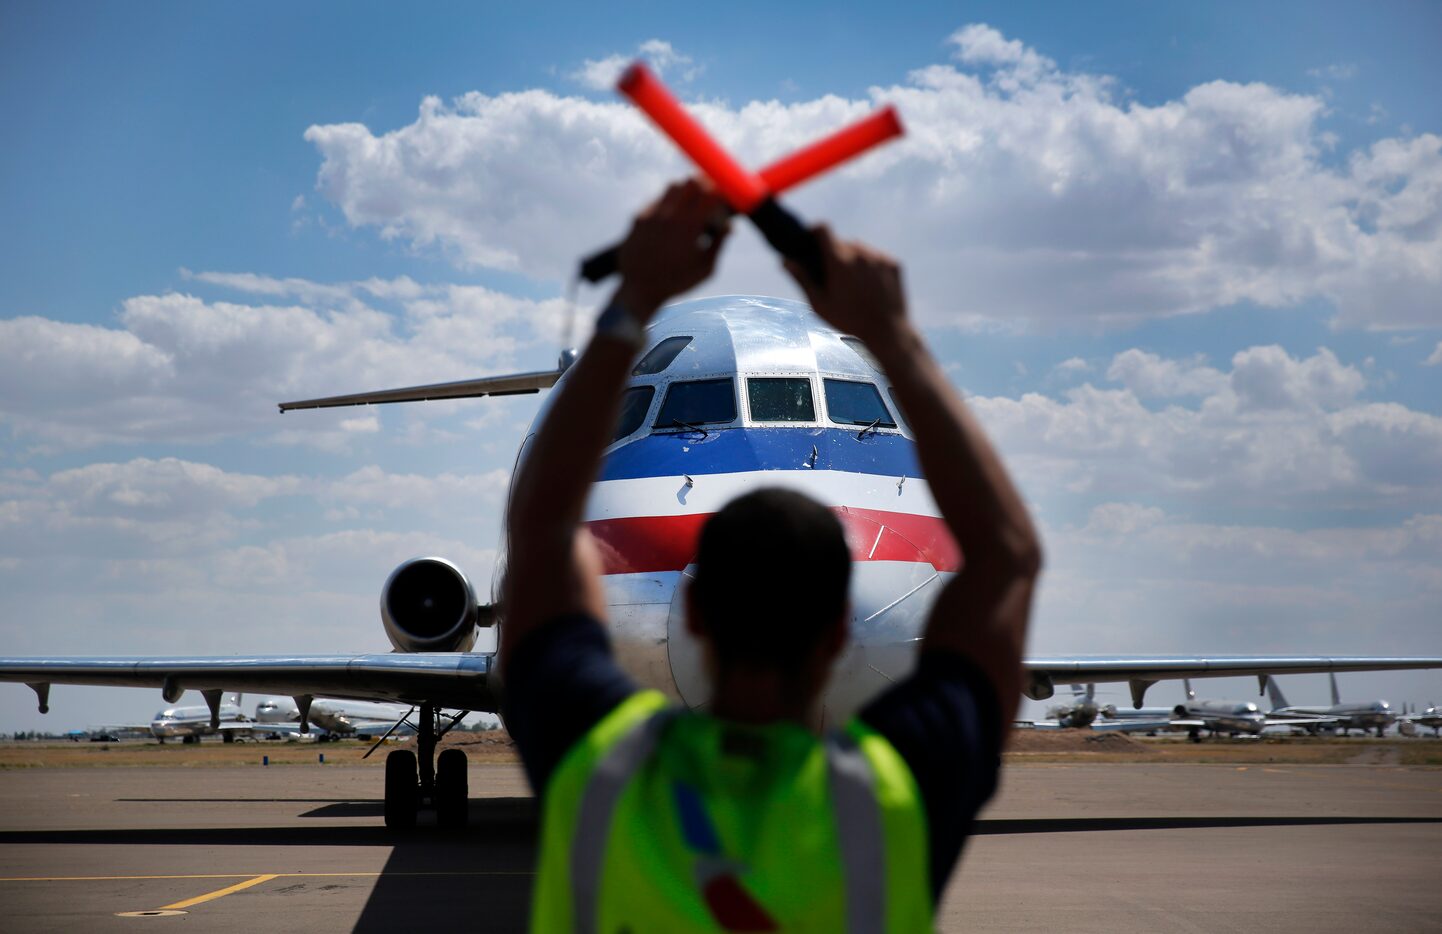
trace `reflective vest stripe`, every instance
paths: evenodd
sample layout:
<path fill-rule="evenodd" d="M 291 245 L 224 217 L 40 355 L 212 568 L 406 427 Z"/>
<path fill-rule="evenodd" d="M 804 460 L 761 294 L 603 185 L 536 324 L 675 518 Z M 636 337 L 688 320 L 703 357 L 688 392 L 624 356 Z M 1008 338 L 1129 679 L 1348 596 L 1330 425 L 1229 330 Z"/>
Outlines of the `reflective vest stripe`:
<path fill-rule="evenodd" d="M 843 733 L 828 738 L 825 746 L 828 775 L 846 889 L 846 915 L 849 934 L 879 934 L 885 929 L 886 909 L 886 876 L 884 831 L 874 789 L 875 776 L 870 764 L 852 737 Z"/>
<path fill-rule="evenodd" d="M 586 784 L 580 804 L 572 846 L 570 863 L 573 923 L 576 934 L 596 934 L 601 877 L 613 813 L 624 789 L 634 774 L 652 753 L 662 731 L 678 710 L 669 707 L 651 716 L 626 733 L 604 754 Z"/>

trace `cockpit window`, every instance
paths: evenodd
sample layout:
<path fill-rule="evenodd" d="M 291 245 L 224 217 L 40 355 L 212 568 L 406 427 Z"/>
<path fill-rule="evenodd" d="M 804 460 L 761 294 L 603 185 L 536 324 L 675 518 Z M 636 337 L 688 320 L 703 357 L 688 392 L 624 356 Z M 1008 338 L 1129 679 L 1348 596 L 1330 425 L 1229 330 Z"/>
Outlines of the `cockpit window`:
<path fill-rule="evenodd" d="M 803 378 L 752 378 L 747 380 L 748 399 L 751 419 L 755 421 L 815 421 L 815 413 L 810 380 Z"/>
<path fill-rule="evenodd" d="M 654 395 L 654 388 L 650 386 L 629 387 L 624 393 L 622 399 L 621 413 L 612 439 L 612 443 L 630 435 L 641 427 Z"/>
<path fill-rule="evenodd" d="M 692 340 L 690 336 L 677 336 L 664 339 L 643 356 L 633 370 L 633 376 L 645 376 L 657 374 L 665 370 Z"/>
<path fill-rule="evenodd" d="M 910 426 L 905 413 L 902 409 L 898 399 L 894 388 L 888 386 L 888 394 L 903 428 L 910 430 Z"/>
<path fill-rule="evenodd" d="M 878 362 L 871 353 L 863 341 L 858 338 L 851 336 L 841 336 L 841 341 L 853 350 L 869 366 L 874 369 L 880 369 Z"/>
<path fill-rule="evenodd" d="M 736 417 L 736 401 L 732 382 L 729 378 L 671 383 L 654 426 L 660 429 L 733 422 Z"/>
<path fill-rule="evenodd" d="M 831 379 L 825 379 L 824 383 L 828 411 L 831 421 L 839 424 L 858 425 L 874 425 L 878 427 L 895 428 L 896 424 L 884 404 L 877 388 L 870 383 Z"/>

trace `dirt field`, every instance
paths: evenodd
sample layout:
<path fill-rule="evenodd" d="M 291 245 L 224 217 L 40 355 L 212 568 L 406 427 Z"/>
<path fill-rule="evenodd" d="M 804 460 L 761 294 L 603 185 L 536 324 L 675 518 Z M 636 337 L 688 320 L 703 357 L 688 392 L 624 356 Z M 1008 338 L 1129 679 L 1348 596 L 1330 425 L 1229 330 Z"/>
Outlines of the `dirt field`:
<path fill-rule="evenodd" d="M 1013 733 L 1004 757 L 1008 766 L 1057 763 L 1338 764 L 1442 767 L 1442 742 L 1429 738 L 1327 738 L 1293 737 L 1270 739 L 1208 740 L 1194 745 L 1181 736 L 1141 737 L 1081 731 L 1036 732 L 1018 731 Z M 271 766 L 316 765 L 323 754 L 327 764 L 381 766 L 389 748 L 405 748 L 408 742 L 387 744 L 367 759 L 362 759 L 371 743 L 355 740 L 330 743 L 272 741 L 225 744 L 213 739 L 198 745 L 137 740 L 114 743 L 67 742 L 0 742 L 0 768 L 169 766 L 192 768 L 225 767 L 250 764 L 260 767 L 264 756 Z M 503 731 L 483 733 L 454 733 L 442 739 L 442 746 L 458 746 L 475 762 L 517 762 L 514 744 Z"/>
<path fill-rule="evenodd" d="M 388 742 L 367 759 L 362 758 L 373 743 L 356 739 L 321 743 L 310 741 L 261 741 L 225 744 L 214 738 L 195 746 L 172 741 L 162 745 L 152 740 L 129 740 L 116 743 L 66 742 L 0 742 L 0 769 L 51 767 L 117 767 L 158 766 L 208 768 L 251 764 L 260 767 L 265 756 L 269 766 L 316 765 L 323 754 L 326 764 L 383 766 L 387 750 L 410 747 L 410 741 Z M 504 732 L 494 731 L 485 733 L 453 733 L 442 739 L 442 747 L 454 746 L 464 749 L 471 760 L 478 762 L 517 762 L 513 743 Z"/>

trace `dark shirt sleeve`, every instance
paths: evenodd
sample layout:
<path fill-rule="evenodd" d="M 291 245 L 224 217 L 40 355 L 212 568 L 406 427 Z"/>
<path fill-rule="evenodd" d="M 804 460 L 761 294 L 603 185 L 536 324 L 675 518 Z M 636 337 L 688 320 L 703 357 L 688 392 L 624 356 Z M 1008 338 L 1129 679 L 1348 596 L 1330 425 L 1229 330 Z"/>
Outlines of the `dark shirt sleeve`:
<path fill-rule="evenodd" d="M 604 625 L 586 614 L 558 617 L 525 636 L 508 662 L 502 713 L 506 726 L 521 755 L 532 789 L 538 797 L 543 794 L 549 778 L 572 745 L 638 688 L 615 662 Z"/>
<path fill-rule="evenodd" d="M 980 808 L 995 791 L 1000 760 L 1000 735 L 997 694 L 988 677 L 966 658 L 949 652 L 923 653 L 914 672 L 868 704 L 859 715 L 861 720 L 888 739 L 907 763 L 917 783 L 927 815 L 931 888 L 934 903 L 939 900 Z"/>

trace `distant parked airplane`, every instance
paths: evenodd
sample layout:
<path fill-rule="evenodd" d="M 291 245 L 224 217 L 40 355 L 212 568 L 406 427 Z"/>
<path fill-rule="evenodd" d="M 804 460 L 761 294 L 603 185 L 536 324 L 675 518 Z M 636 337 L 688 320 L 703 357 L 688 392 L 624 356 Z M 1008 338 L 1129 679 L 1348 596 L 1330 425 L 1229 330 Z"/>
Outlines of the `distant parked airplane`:
<path fill-rule="evenodd" d="M 249 736 L 259 732 L 277 732 L 275 726 L 268 729 L 244 716 L 240 706 L 241 693 L 233 693 L 226 696 L 213 712 L 209 705 L 173 707 L 159 711 L 149 725 L 150 733 L 162 743 L 171 738 L 180 738 L 183 743 L 198 743 L 203 736 L 219 734 L 224 742 L 230 743 L 239 735 Z"/>
<path fill-rule="evenodd" d="M 1344 734 L 1351 729 L 1359 729 L 1365 732 L 1374 728 L 1378 737 L 1384 736 L 1387 728 L 1397 721 L 1397 717 L 1386 700 L 1345 703 L 1341 701 L 1335 673 L 1329 673 L 1332 704 L 1328 707 L 1289 705 L 1283 695 L 1275 677 L 1266 677 L 1268 694 L 1273 706 L 1272 713 L 1281 716 L 1326 718 L 1327 723 L 1317 722 L 1312 732 L 1322 729 L 1340 729 Z"/>
<path fill-rule="evenodd" d="M 1434 729 L 1434 735 L 1442 737 L 1442 707 L 1431 705 L 1420 713 L 1408 712 L 1398 718 L 1399 729 L 1406 735 L 1415 735 L 1417 725 Z"/>
<path fill-rule="evenodd" d="M 1225 732 L 1233 736 L 1243 733 L 1259 736 L 1267 727 L 1290 726 L 1302 726 L 1313 727 L 1332 722 L 1326 714 L 1292 716 L 1286 711 L 1262 712 L 1255 702 L 1224 700 L 1197 700 L 1189 679 L 1182 679 L 1187 700 L 1174 708 L 1174 718 L 1171 722 L 1172 728 L 1186 728 L 1192 742 L 1199 742 L 1202 729 L 1214 734 Z"/>
<path fill-rule="evenodd" d="M 309 709 L 309 722 L 335 737 L 348 736 L 378 736 L 395 728 L 397 732 L 413 733 L 416 728 L 402 721 L 416 708 L 404 705 L 358 701 L 347 701 L 321 698 L 313 700 Z M 291 697 L 263 698 L 257 705 L 255 719 L 259 723 L 298 726 L 302 717 L 299 706 Z"/>

